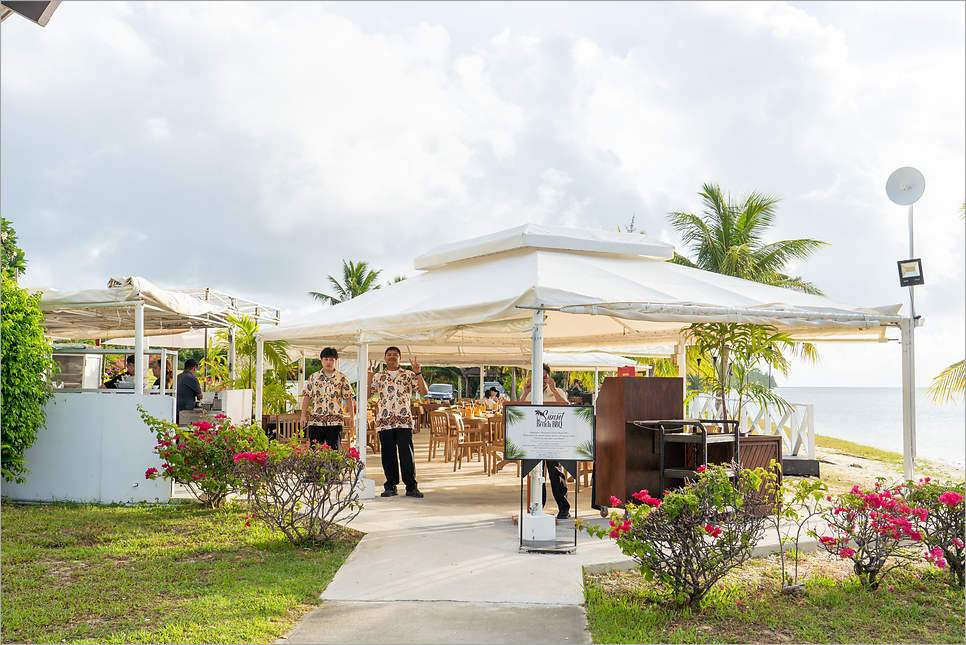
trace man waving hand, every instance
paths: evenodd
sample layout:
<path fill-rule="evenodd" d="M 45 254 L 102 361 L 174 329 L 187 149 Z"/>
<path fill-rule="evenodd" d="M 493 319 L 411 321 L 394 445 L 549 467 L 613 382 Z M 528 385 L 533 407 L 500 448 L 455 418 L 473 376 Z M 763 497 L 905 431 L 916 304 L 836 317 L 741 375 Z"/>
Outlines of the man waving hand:
<path fill-rule="evenodd" d="M 423 495 L 418 489 L 415 474 L 414 452 L 412 438 L 413 420 L 411 410 L 411 401 L 416 392 L 424 396 L 429 391 L 422 376 L 420 366 L 415 355 L 411 361 L 413 371 L 401 369 L 399 364 L 401 353 L 397 347 L 388 347 L 384 355 L 386 368 L 376 375 L 376 361 L 370 361 L 368 373 L 367 399 L 371 396 L 374 388 L 378 395 L 376 422 L 381 444 L 381 460 L 386 480 L 381 497 L 397 496 L 397 486 L 401 477 L 406 486 L 406 496 L 422 499 Z"/>

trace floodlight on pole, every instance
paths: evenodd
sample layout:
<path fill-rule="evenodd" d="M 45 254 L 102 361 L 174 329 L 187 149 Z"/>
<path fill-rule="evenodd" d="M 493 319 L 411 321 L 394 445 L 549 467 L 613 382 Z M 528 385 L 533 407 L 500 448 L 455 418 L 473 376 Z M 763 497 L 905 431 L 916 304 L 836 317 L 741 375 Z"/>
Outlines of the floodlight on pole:
<path fill-rule="evenodd" d="M 887 195 L 892 202 L 898 205 L 908 206 L 909 260 L 898 262 L 901 286 L 908 286 L 910 301 L 909 319 L 902 325 L 903 375 L 903 417 L 904 473 L 907 481 L 915 478 L 916 437 L 914 332 L 920 318 L 915 314 L 914 293 L 914 285 L 923 284 L 921 261 L 914 256 L 913 204 L 923 196 L 925 185 L 924 177 L 916 168 L 904 167 L 893 172 L 887 181 L 886 188 Z"/>

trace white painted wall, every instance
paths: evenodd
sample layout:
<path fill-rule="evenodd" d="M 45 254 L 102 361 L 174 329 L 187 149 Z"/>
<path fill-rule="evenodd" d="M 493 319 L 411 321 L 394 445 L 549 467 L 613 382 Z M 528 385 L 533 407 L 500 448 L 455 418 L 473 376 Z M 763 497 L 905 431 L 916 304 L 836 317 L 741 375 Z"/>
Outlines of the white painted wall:
<path fill-rule="evenodd" d="M 170 498 L 171 482 L 159 478 L 153 482 L 145 478 L 145 471 L 152 467 L 161 469 L 161 460 L 153 451 L 157 438 L 143 422 L 137 409 L 140 404 L 150 415 L 170 421 L 174 419 L 175 397 L 155 395 L 138 395 L 131 393 L 57 393 L 47 405 L 47 428 L 40 431 L 34 444 L 24 455 L 31 471 L 24 484 L 2 482 L 0 489 L 3 496 L 16 501 L 69 501 L 103 503 L 126 502 L 167 502 Z"/>

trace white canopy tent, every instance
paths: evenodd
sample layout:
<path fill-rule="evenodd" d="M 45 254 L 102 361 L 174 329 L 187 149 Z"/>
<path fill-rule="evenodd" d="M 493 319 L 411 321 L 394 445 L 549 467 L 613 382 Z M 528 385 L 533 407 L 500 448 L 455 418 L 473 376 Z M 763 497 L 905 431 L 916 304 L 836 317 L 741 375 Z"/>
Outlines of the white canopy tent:
<path fill-rule="evenodd" d="M 380 357 L 388 345 L 400 346 L 404 359 L 414 354 L 422 364 L 514 365 L 524 360 L 539 371 L 544 349 L 638 348 L 673 344 L 681 370 L 685 363 L 683 328 L 695 322 L 735 322 L 773 325 L 797 340 L 863 339 L 884 341 L 886 327 L 900 327 L 904 346 L 908 337 L 908 319 L 897 316 L 900 305 L 869 309 L 834 300 L 690 268 L 665 261 L 673 257 L 673 247 L 642 235 L 528 225 L 437 248 L 415 259 L 415 268 L 423 273 L 259 333 L 260 340 L 286 340 L 295 345 L 316 348 L 331 346 L 365 361 L 372 350 Z M 915 441 L 906 436 L 907 475 Z"/>

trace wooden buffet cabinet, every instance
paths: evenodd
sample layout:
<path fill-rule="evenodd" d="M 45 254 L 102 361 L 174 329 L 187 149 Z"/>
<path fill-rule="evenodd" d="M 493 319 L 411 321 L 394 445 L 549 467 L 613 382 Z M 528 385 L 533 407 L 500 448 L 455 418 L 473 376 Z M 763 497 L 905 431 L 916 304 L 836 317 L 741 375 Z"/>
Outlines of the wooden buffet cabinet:
<path fill-rule="evenodd" d="M 663 497 L 660 455 L 660 434 L 655 428 L 636 426 L 635 421 L 684 419 L 683 387 L 682 378 L 610 377 L 605 379 L 598 394 L 596 416 L 595 506 L 611 507 L 611 495 L 627 502 L 633 493 L 644 490 L 656 497 Z M 772 458 L 781 465 L 783 443 L 778 435 L 740 437 L 738 449 L 742 466 L 746 468 L 767 467 Z M 666 443 L 664 469 L 680 469 L 693 460 L 695 447 L 693 443 Z M 728 463 L 734 458 L 734 448 L 729 442 L 707 446 L 707 463 Z M 666 488 L 680 487 L 685 482 L 680 478 L 670 477 L 663 482 Z"/>
<path fill-rule="evenodd" d="M 611 507 L 610 499 L 613 495 L 623 501 L 629 500 L 632 494 L 644 489 L 656 496 L 660 492 L 660 468 L 658 447 L 653 439 L 654 433 L 633 425 L 635 420 L 682 419 L 684 414 L 682 377 L 607 377 L 598 392 L 596 411 L 595 505 Z"/>

